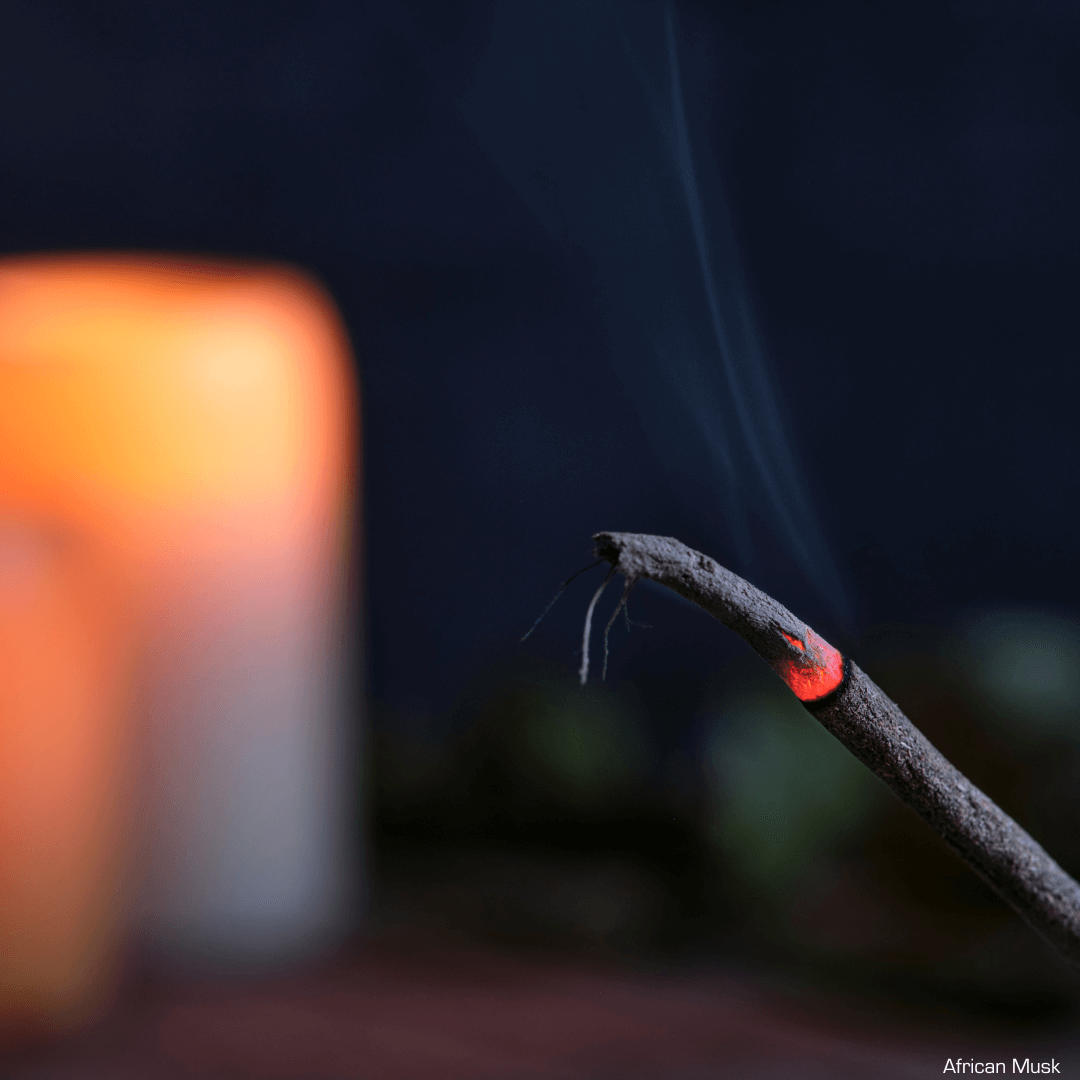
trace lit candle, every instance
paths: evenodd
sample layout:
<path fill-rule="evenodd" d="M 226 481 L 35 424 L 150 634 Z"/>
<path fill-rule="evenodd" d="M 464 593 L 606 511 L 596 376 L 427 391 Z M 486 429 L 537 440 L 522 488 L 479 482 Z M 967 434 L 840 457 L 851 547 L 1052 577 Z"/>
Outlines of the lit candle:
<path fill-rule="evenodd" d="M 347 346 L 340 320 L 325 294 L 301 274 L 284 269 L 159 257 L 73 256 L 0 261 L 0 508 L 12 521 L 55 520 L 100 542 L 138 583 L 138 789 L 135 798 L 140 875 L 136 905 L 143 938 L 158 952 L 179 960 L 271 961 L 299 957 L 335 939 L 348 923 L 353 894 L 349 733 L 344 720 L 346 659 L 341 640 L 349 506 L 353 496 L 355 407 Z M 23 722 L 14 704 L 1 722 L 12 731 Z"/>

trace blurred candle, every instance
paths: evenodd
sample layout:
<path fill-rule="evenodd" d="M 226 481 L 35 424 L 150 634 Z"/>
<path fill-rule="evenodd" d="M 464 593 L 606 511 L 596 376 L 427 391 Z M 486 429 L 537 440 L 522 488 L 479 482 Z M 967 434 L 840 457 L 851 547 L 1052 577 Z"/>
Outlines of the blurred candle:
<path fill-rule="evenodd" d="M 44 514 L 94 536 L 131 572 L 138 586 L 138 677 L 135 683 L 139 788 L 135 805 L 140 870 L 136 906 L 141 935 L 155 953 L 179 962 L 262 963 L 301 958 L 337 939 L 350 923 L 354 893 L 352 765 L 356 752 L 345 716 L 348 659 L 342 641 L 348 523 L 355 478 L 355 401 L 345 334 L 332 302 L 312 281 L 289 269 L 159 257 L 73 256 L 11 259 L 0 262 L 0 510 L 16 521 Z M 23 721 L 13 713 L 1 722 L 13 729 Z"/>
<path fill-rule="evenodd" d="M 121 885 L 126 864 L 125 824 L 129 733 L 126 723 L 131 652 L 124 586 L 102 551 L 88 539 L 22 513 L 18 519 L 0 514 L 0 1038 L 48 1033 L 81 1019 L 97 1005 L 115 968 L 121 932 Z"/>

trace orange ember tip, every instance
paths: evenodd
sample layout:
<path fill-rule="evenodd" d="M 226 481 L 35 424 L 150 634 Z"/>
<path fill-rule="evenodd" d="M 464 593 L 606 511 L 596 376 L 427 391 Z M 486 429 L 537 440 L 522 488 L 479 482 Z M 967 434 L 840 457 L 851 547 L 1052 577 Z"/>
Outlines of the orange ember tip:
<path fill-rule="evenodd" d="M 835 691 L 843 681 L 844 663 L 842 655 L 834 648 L 812 631 L 807 629 L 807 648 L 799 641 L 784 633 L 784 637 L 804 655 L 797 659 L 783 658 L 777 665 L 777 671 L 801 702 L 808 703 L 819 701 Z"/>

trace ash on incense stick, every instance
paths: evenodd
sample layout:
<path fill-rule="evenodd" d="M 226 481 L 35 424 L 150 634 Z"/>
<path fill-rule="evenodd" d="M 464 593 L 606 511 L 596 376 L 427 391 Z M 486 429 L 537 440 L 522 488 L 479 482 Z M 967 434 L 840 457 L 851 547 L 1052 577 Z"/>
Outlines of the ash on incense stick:
<path fill-rule="evenodd" d="M 604 531 L 593 536 L 596 556 L 610 564 L 610 572 L 590 603 L 586 621 L 581 677 L 587 679 L 589 637 L 593 612 L 606 584 L 618 573 L 626 580 L 623 594 L 612 620 L 623 606 L 630 587 L 643 577 L 664 585 L 703 608 L 739 634 L 770 665 L 821 724 L 911 807 L 1033 927 L 1074 965 L 1080 968 L 1080 886 L 1014 821 L 949 762 L 855 663 L 842 655 L 774 599 L 704 555 L 671 538 Z"/>

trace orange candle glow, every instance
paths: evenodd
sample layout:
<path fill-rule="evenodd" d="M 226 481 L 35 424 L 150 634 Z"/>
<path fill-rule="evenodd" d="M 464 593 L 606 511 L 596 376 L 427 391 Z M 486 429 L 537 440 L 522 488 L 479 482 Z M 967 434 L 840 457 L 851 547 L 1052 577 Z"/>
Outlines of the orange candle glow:
<path fill-rule="evenodd" d="M 127 688 L 130 681 L 131 637 L 125 622 L 125 590 L 99 548 L 85 534 L 57 531 L 55 523 L 29 522 L 0 519 L 0 1036 L 49 1031 L 80 1019 L 98 999 L 112 971 L 121 931 L 119 889 L 125 867 L 125 819 L 128 769 Z"/>
<path fill-rule="evenodd" d="M 312 281 L 289 269 L 159 257 L 66 255 L 0 261 L 0 518 L 21 529 L 42 520 L 92 540 L 134 583 L 129 612 L 139 627 L 128 654 L 137 665 L 134 750 L 139 758 L 137 918 L 144 940 L 177 959 L 275 960 L 298 955 L 332 939 L 346 921 L 350 896 L 348 747 L 343 721 L 341 622 L 348 510 L 353 493 L 355 406 L 345 334 L 332 303 Z M 95 753 L 74 754 L 73 716 L 109 712 L 115 688 L 102 689 L 113 658 L 86 659 L 77 642 L 102 639 L 90 630 L 104 617 L 57 569 L 34 615 L 36 631 L 16 649 L 4 636 L 0 664 L 21 664 L 21 682 L 0 684 L 0 740 L 17 740 L 20 730 L 49 731 L 17 790 L 37 771 L 95 770 L 95 783 L 122 792 L 115 765 L 98 761 L 113 743 L 105 720 L 82 721 Z M 14 796 L 0 803 L 0 867 L 24 889 L 0 893 L 0 985 L 30 986 L 35 965 L 52 963 L 33 943 L 77 906 L 99 904 L 100 885 L 55 884 L 66 860 L 90 861 L 113 874 L 123 824 L 100 825 L 78 854 L 61 845 L 49 877 L 27 839 L 35 828 L 60 834 L 67 828 L 61 803 L 45 814 Z M 0 757 L 0 792 L 14 783 L 19 755 Z M 42 668 L 51 663 L 66 671 L 64 686 L 51 686 Z M 20 941 L 17 964 L 3 942 Z M 70 882 L 87 877 L 71 863 Z M 92 980 L 71 974 L 72 988 Z M 113 747 L 111 762 L 129 751 Z"/>

